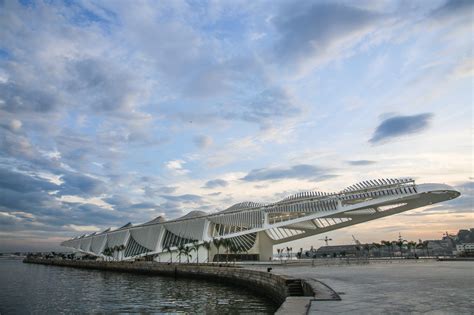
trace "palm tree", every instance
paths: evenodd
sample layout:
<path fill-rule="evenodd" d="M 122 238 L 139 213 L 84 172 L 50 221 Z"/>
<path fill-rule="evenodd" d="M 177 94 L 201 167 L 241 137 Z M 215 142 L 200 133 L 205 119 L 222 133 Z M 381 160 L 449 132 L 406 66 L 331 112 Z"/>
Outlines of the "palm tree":
<path fill-rule="evenodd" d="M 194 243 L 193 241 L 193 250 L 197 251 L 196 252 L 196 261 L 198 265 L 199 263 L 199 247 L 203 246 L 203 244 L 198 242 L 199 241 L 195 241 Z"/>
<path fill-rule="evenodd" d="M 230 243 L 229 250 L 231 254 L 237 254 L 240 250 L 238 246 L 232 243 Z M 235 257 L 234 259 L 234 265 L 235 263 Z"/>
<path fill-rule="evenodd" d="M 392 258 L 392 246 L 393 246 L 391 242 L 390 241 L 386 241 L 382 240 L 381 243 L 384 246 L 388 247 L 389 251 L 390 258 Z"/>
<path fill-rule="evenodd" d="M 185 246 L 181 244 L 177 247 L 178 251 L 178 255 L 179 263 L 181 263 L 181 257 L 185 252 Z"/>
<path fill-rule="evenodd" d="M 372 248 L 377 249 L 378 256 L 380 256 L 380 249 L 382 245 L 378 243 L 374 242 L 371 244 L 371 246 Z"/>
<path fill-rule="evenodd" d="M 112 252 L 112 256 L 115 261 L 116 259 L 116 255 L 114 254 L 118 251 L 118 247 L 117 245 L 111 248 Z"/>
<path fill-rule="evenodd" d="M 167 253 L 170 254 L 170 263 L 173 263 L 172 258 L 171 247 L 169 245 L 165 247 L 164 246 L 163 251 L 169 252 Z"/>
<path fill-rule="evenodd" d="M 364 244 L 363 247 L 363 249 L 367 251 L 367 257 L 371 256 L 370 255 L 370 253 L 371 245 L 367 243 L 368 244 Z"/>
<path fill-rule="evenodd" d="M 426 250 L 427 254 L 427 256 L 430 256 L 429 247 L 429 241 L 423 241 L 423 245 Z"/>
<path fill-rule="evenodd" d="M 220 248 L 222 245 L 222 239 L 219 239 L 215 238 L 214 240 L 213 238 L 213 243 L 217 250 L 217 260 L 220 261 L 220 256 L 219 251 L 220 253 Z"/>
<path fill-rule="evenodd" d="M 103 253 L 104 256 L 106 256 L 106 260 L 108 260 L 112 253 L 112 252 L 111 248 L 108 247 L 104 249 L 102 253 Z"/>
<path fill-rule="evenodd" d="M 410 252 L 414 254 L 415 257 L 416 255 L 416 247 L 417 243 L 413 241 L 409 241 L 407 244 L 409 251 Z"/>
<path fill-rule="evenodd" d="M 423 252 L 424 257 L 426 254 L 424 248 L 425 250 L 423 243 L 424 242 L 420 239 L 418 243 L 416 244 L 416 248 L 419 249 L 421 249 Z"/>
<path fill-rule="evenodd" d="M 403 240 L 400 236 L 399 240 L 393 242 L 395 245 L 399 247 L 400 251 L 400 256 L 403 257 L 403 246 L 406 242 L 407 244 L 407 240 Z"/>
<path fill-rule="evenodd" d="M 189 264 L 189 260 L 191 256 L 192 258 L 191 253 L 192 251 L 196 249 L 193 247 L 188 246 L 184 246 L 183 252 L 187 260 L 188 265 Z"/>
<path fill-rule="evenodd" d="M 229 250 L 232 245 L 232 241 L 231 243 L 230 239 L 223 239 L 222 243 L 223 246 L 226 250 L 226 262 L 228 262 L 229 254 Z"/>
<path fill-rule="evenodd" d="M 203 247 L 207 250 L 207 262 L 209 263 L 210 250 L 211 246 L 211 242 L 205 241 L 202 243 Z"/>
<path fill-rule="evenodd" d="M 120 259 L 120 252 L 121 252 L 125 249 L 125 245 L 121 244 L 122 245 L 117 246 L 118 255 L 117 255 Z"/>

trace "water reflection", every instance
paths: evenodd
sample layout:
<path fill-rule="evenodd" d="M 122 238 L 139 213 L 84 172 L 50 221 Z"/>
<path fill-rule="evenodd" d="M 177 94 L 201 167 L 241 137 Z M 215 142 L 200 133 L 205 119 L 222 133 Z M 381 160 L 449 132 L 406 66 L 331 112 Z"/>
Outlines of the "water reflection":
<path fill-rule="evenodd" d="M 20 261 L 10 260 L 0 260 L 0 313 L 80 313 L 121 312 L 174 313 L 178 312 L 193 313 L 235 314 L 250 313 L 271 314 L 277 309 L 271 302 L 245 289 L 228 286 L 214 282 L 186 279 L 177 279 L 144 275 L 91 270 L 83 270 L 64 267 L 24 264 Z"/>

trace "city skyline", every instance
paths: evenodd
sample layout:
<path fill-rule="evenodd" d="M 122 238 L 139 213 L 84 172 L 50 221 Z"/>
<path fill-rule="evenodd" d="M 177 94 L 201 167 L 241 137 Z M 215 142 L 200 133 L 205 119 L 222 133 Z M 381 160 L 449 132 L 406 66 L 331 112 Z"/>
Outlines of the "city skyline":
<path fill-rule="evenodd" d="M 471 227 L 474 221 L 473 206 L 472 139 L 473 1 L 391 2 L 362 1 L 254 2 L 126 2 L 68 2 L 4 1 L 0 6 L 0 251 L 58 249 L 60 242 L 72 236 L 121 226 L 127 222 L 142 223 L 161 215 L 171 220 L 196 210 L 212 213 L 244 201 L 270 203 L 302 191 L 340 192 L 347 184 L 375 178 L 411 177 L 420 183 L 443 183 L 453 186 L 462 196 L 452 201 L 327 233 L 335 244 L 351 243 L 353 234 L 363 242 L 397 238 L 400 232 L 407 239 L 439 239 L 443 233 Z M 289 244 L 296 248 L 325 243 L 317 236 Z"/>

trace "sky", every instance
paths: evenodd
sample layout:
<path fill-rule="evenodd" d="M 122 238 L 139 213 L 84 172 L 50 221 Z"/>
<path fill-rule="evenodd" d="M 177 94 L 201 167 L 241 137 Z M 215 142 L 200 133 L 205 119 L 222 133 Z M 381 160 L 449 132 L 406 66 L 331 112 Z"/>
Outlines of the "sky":
<path fill-rule="evenodd" d="M 291 243 L 295 247 L 321 246 L 324 235 L 333 238 L 332 244 L 350 243 L 354 234 L 362 243 L 397 238 L 400 232 L 406 240 L 441 239 L 443 232 L 474 227 L 473 200 L 473 61 L 474 1 L 191 1 L 25 1 L 1 0 L 0 5 L 0 251 L 58 250 L 60 242 L 70 237 L 131 223 L 141 223 L 160 215 L 172 220 L 196 209 L 212 213 L 244 201 L 271 203 L 302 191 L 337 192 L 361 180 L 411 176 L 418 183 L 448 183 L 463 194 L 460 198 Z"/>

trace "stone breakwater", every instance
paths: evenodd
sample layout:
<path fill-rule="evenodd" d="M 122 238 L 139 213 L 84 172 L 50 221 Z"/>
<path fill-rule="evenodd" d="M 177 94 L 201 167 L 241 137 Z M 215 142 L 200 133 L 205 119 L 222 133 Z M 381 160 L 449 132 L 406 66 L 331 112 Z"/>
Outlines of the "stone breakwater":
<path fill-rule="evenodd" d="M 198 278 L 210 281 L 217 281 L 227 283 L 230 285 L 238 285 L 247 287 L 269 298 L 282 307 L 284 307 L 285 301 L 295 297 L 305 297 L 309 298 L 314 297 L 314 292 L 311 286 L 306 283 L 302 280 L 288 276 L 272 274 L 271 272 L 266 272 L 227 266 L 226 264 L 218 265 L 172 264 L 149 262 L 116 262 L 94 261 L 64 260 L 45 259 L 35 258 L 26 258 L 23 262 L 28 263 L 69 267 L 124 272 L 140 273 L 145 274 L 178 277 L 189 277 Z"/>

